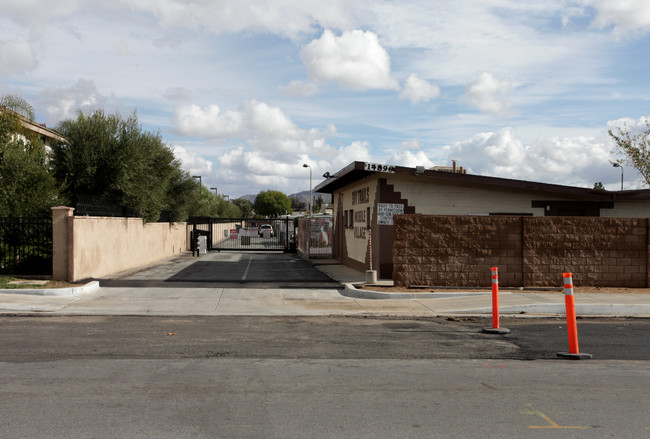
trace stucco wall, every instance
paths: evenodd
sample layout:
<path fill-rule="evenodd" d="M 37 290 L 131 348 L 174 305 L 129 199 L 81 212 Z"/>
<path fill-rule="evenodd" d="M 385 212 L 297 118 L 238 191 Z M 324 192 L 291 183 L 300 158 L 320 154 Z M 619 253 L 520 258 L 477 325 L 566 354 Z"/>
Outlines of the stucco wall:
<path fill-rule="evenodd" d="M 105 276 L 128 269 L 149 264 L 187 250 L 188 246 L 186 227 L 186 223 L 145 223 L 140 218 L 126 218 L 71 216 L 72 209 L 69 216 L 53 211 L 53 216 L 59 216 L 53 223 L 55 236 L 59 236 L 58 244 L 62 246 L 62 240 L 66 239 L 65 250 L 58 258 L 55 250 L 53 265 L 54 277 L 64 280 L 74 281 Z"/>
<path fill-rule="evenodd" d="M 344 236 L 345 243 L 344 254 L 339 256 L 343 259 L 343 262 L 361 269 L 367 269 L 368 253 L 368 232 L 366 227 L 367 223 L 368 208 L 370 208 L 370 218 L 373 218 L 375 214 L 374 209 L 377 193 L 377 177 L 369 177 L 347 187 L 343 191 L 335 192 L 334 199 L 340 201 L 334 204 L 335 210 L 334 217 L 336 218 L 340 211 L 352 211 L 352 225 L 348 220 L 348 227 L 344 227 L 345 221 L 340 224 L 337 223 L 335 227 L 340 227 Z M 358 221 L 362 216 L 364 221 Z"/>
<path fill-rule="evenodd" d="M 562 285 L 562 272 L 572 272 L 574 284 L 607 287 L 648 287 L 648 218 L 548 217 L 499 217 L 465 216 L 400 215 L 395 217 L 395 240 L 393 250 L 393 278 L 396 286 L 490 286 L 490 267 L 499 267 L 499 284 L 508 287 L 558 287 Z"/>
<path fill-rule="evenodd" d="M 72 217 L 73 249 L 73 280 L 90 278 L 103 276 L 139 266 L 145 265 L 185 251 L 187 247 L 185 223 L 144 223 L 142 219 L 136 218 L 80 217 Z"/>
<path fill-rule="evenodd" d="M 634 201 L 617 201 L 615 204 L 613 209 L 601 209 L 600 213 L 602 217 L 617 217 L 640 218 L 645 218 L 650 217 L 650 201 L 640 200 L 636 200 Z"/>
<path fill-rule="evenodd" d="M 452 185 L 442 184 L 423 184 L 415 177 L 409 177 L 387 178 L 388 183 L 394 185 L 395 190 L 401 193 L 403 198 L 409 199 L 409 205 L 414 206 L 417 214 L 462 215 L 486 215 L 491 213 L 504 212 L 526 214 L 531 214 L 537 216 L 544 216 L 543 208 L 531 208 L 531 201 L 533 196 L 529 193 L 514 191 L 502 191 L 493 189 L 484 189 L 456 184 Z"/>

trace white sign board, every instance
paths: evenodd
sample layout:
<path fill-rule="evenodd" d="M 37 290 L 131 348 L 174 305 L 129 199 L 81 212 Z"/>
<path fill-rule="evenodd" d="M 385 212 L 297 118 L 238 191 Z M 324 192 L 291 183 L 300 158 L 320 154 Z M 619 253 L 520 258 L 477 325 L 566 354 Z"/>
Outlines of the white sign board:
<path fill-rule="evenodd" d="M 404 204 L 382 203 L 378 203 L 377 224 L 382 225 L 393 225 L 393 216 L 397 214 L 404 214 Z"/>

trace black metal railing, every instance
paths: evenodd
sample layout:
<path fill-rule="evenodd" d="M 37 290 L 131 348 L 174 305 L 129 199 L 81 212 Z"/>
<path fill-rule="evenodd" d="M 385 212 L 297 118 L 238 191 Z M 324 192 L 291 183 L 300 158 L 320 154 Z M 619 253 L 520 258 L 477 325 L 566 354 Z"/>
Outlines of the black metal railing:
<path fill-rule="evenodd" d="M 77 216 L 94 216 L 117 217 L 140 217 L 134 210 L 121 205 L 117 200 L 92 195 L 76 194 L 76 199 L 74 215 Z"/>
<path fill-rule="evenodd" d="M 0 217 L 0 274 L 15 274 L 52 275 L 52 218 Z"/>
<path fill-rule="evenodd" d="M 272 219 L 219 218 L 200 218 L 194 217 L 187 220 L 191 238 L 191 248 L 193 252 L 197 249 L 196 244 L 200 236 L 206 236 L 207 246 L 208 251 L 296 251 L 293 244 L 295 235 L 294 221 L 288 218 Z"/>

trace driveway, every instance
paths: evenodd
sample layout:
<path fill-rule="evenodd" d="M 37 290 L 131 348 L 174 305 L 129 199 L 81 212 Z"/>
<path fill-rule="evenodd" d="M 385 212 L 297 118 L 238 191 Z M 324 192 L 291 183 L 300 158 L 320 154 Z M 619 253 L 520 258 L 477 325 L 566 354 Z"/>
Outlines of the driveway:
<path fill-rule="evenodd" d="M 185 254 L 139 270 L 120 273 L 100 280 L 100 286 L 105 287 L 210 288 L 324 288 L 340 289 L 344 286 L 333 280 L 296 255 L 274 252 L 214 252 L 198 257 Z"/>

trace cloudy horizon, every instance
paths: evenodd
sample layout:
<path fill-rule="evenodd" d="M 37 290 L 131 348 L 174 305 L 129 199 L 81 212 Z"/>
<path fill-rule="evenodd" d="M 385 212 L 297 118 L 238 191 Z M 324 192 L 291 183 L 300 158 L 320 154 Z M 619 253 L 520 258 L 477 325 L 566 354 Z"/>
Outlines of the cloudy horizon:
<path fill-rule="evenodd" d="M 302 163 L 312 166 L 314 187 L 325 172 L 334 173 L 355 160 L 406 166 L 449 166 L 453 160 L 473 174 L 587 187 L 601 181 L 607 189 L 620 190 L 621 171 L 611 165 L 613 145 L 607 131 L 622 126 L 643 127 L 649 114 L 650 86 L 647 80 L 650 40 L 650 4 L 643 0 L 534 0 L 522 3 L 515 0 L 411 1 L 278 0 L 273 2 L 254 0 L 164 0 L 152 2 L 81 0 L 0 2 L 0 94 L 18 94 L 34 106 L 37 121 L 52 127 L 81 111 L 101 109 L 126 115 L 136 111 L 144 129 L 159 132 L 191 175 L 201 175 L 203 184 L 233 198 L 269 189 L 292 193 L 309 189 L 309 172 Z M 625 166 L 625 190 L 644 187 L 640 174 Z"/>

